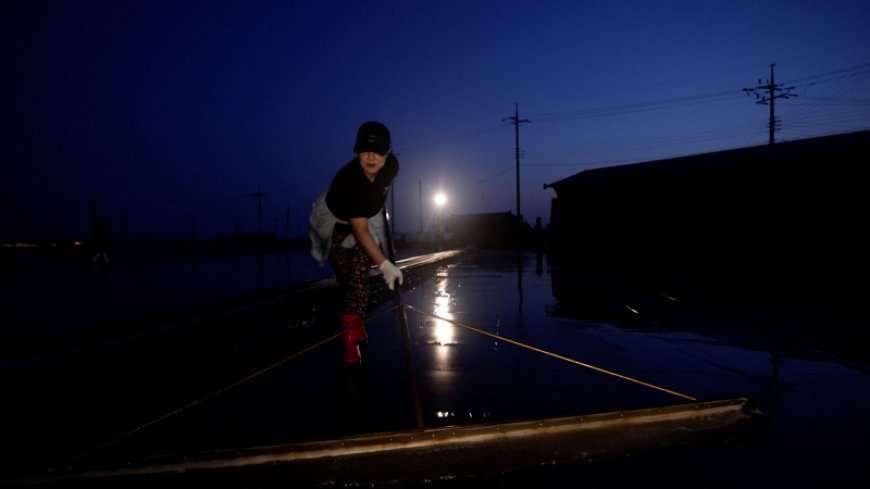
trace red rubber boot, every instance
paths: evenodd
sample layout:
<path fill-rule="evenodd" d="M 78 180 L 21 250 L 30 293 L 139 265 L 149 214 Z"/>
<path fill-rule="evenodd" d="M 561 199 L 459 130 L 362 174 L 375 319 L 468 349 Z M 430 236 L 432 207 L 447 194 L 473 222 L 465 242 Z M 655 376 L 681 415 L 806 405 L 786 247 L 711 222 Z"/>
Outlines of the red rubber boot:
<path fill-rule="evenodd" d="M 359 345 L 367 340 L 367 334 L 364 327 L 362 314 L 350 314 L 346 313 L 341 315 L 341 321 L 344 332 L 343 336 L 344 344 L 344 362 L 348 364 L 361 363 L 361 353 Z"/>

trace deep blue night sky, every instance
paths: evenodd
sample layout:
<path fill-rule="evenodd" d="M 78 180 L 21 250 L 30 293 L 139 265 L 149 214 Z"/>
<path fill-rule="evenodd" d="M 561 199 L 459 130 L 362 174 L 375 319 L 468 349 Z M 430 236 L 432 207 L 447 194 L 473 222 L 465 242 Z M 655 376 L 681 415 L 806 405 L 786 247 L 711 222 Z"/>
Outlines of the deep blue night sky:
<path fill-rule="evenodd" d="M 257 192 L 261 192 L 263 232 L 306 235 L 309 205 L 340 166 L 351 158 L 355 130 L 364 120 L 377 119 L 390 126 L 402 168 L 395 190 L 397 231 L 416 234 L 420 227 L 421 188 L 425 228 L 432 217 L 431 195 L 441 187 L 451 196 L 446 213 L 515 211 L 514 126 L 507 120 L 519 106 L 521 147 L 522 213 L 530 223 L 539 215 L 547 222 L 553 191 L 542 186 L 586 169 L 767 143 L 768 109 L 742 90 L 767 82 L 774 62 L 776 81 L 797 97 L 777 101 L 778 141 L 870 129 L 870 3 L 863 0 L 765 2 L 749 1 L 445 1 L 78 1 L 10 0 L 2 3 L 3 103 L 5 118 L 0 176 L 0 240 L 88 237 L 94 219 L 105 218 L 116 233 L 130 238 L 151 237 L 206 238 L 259 231 Z"/>

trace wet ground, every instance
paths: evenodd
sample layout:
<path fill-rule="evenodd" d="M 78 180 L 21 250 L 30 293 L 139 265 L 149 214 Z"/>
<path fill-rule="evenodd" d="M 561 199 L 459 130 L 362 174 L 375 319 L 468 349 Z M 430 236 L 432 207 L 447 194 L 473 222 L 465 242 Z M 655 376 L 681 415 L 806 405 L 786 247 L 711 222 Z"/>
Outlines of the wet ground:
<path fill-rule="evenodd" d="M 328 313 L 305 319 L 277 311 L 259 316 L 233 316 L 214 324 L 209 334 L 198 334 L 167 344 L 164 337 L 140 343 L 133 349 L 89 353 L 71 364 L 57 363 L 4 370 L 3 471 L 9 481 L 18 473 L 46 475 L 97 462 L 135 460 L 141 457 L 271 445 L 380 432 L 467 425 L 617 411 L 684 402 L 676 393 L 702 400 L 747 397 L 758 422 L 748 434 L 605 460 L 561 464 L 542 456 L 504 473 L 474 473 L 469 463 L 418 478 L 398 477 L 388 469 L 362 480 L 339 472 L 319 487 L 573 487 L 637 483 L 687 487 L 852 487 L 870 453 L 870 368 L 855 345 L 859 337 L 838 310 L 836 321 L 814 331 L 805 324 L 824 317 L 826 304 L 813 304 L 806 314 L 771 304 L 694 294 L 685 282 L 628 277 L 594 268 L 550 262 L 547 256 L 528 252 L 470 253 L 401 291 L 411 348 L 403 347 L 401 318 L 390 299 L 371 311 L 363 364 L 352 369 L 342 365 L 340 339 L 326 340 L 338 330 Z M 230 476 L 212 485 L 238 487 L 295 487 L 292 479 L 237 480 Z"/>

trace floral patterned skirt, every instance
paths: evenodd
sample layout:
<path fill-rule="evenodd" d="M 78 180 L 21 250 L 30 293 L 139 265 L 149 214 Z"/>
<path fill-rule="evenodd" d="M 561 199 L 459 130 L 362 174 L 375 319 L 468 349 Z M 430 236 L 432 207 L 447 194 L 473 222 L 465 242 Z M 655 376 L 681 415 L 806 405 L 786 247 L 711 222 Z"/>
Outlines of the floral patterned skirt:
<path fill-rule="evenodd" d="M 373 263 L 371 259 L 358 244 L 351 248 L 344 248 L 340 245 L 347 235 L 339 232 L 333 231 L 330 252 L 330 261 L 335 272 L 337 281 L 343 297 L 345 313 L 364 314 L 367 309 L 370 291 L 369 280 L 369 273 Z"/>

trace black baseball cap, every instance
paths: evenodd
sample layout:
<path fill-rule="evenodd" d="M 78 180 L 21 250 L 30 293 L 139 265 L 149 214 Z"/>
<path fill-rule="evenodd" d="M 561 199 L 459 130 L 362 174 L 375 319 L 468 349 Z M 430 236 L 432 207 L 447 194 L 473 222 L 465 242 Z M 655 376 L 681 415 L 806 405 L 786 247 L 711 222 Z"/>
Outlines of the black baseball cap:
<path fill-rule="evenodd" d="M 353 149 L 355 153 L 370 152 L 374 152 L 384 156 L 391 148 L 391 139 L 389 130 L 384 124 L 374 121 L 369 121 L 362 124 L 357 131 L 356 143 Z"/>

